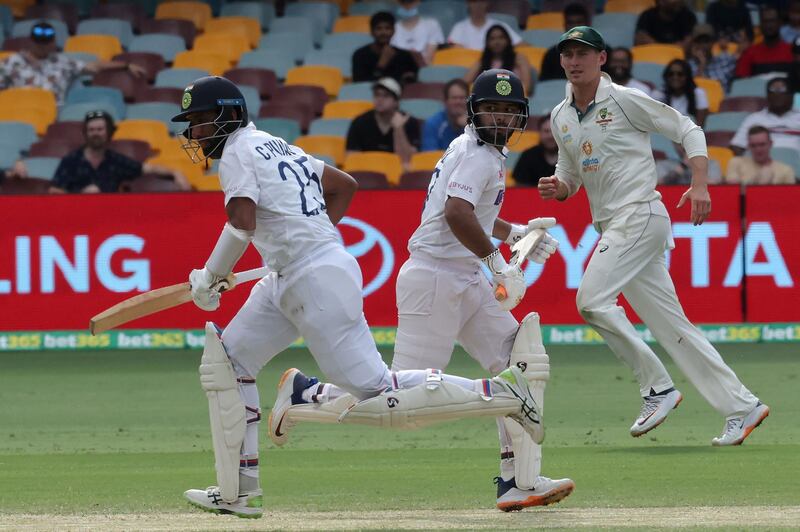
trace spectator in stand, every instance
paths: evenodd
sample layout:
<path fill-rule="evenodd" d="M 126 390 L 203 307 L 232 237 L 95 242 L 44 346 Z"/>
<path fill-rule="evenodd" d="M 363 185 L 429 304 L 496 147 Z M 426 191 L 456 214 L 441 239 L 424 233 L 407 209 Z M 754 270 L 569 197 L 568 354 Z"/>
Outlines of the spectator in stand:
<path fill-rule="evenodd" d="M 791 93 L 794 93 L 794 101 L 793 108 L 799 110 L 800 110 L 800 36 L 794 42 L 792 47 L 794 59 L 788 79 Z"/>
<path fill-rule="evenodd" d="M 773 145 L 769 131 L 764 126 L 754 126 L 748 129 L 747 142 L 750 156 L 736 156 L 729 161 L 725 183 L 740 183 L 744 185 L 775 184 L 795 184 L 795 177 L 793 169 L 784 163 L 772 159 L 770 152 Z"/>
<path fill-rule="evenodd" d="M 419 66 L 411 53 L 400 49 L 390 44 L 395 31 L 396 20 L 392 14 L 387 12 L 377 12 L 370 18 L 370 29 L 374 42 L 358 49 L 354 53 L 352 59 L 353 82 L 374 81 L 383 77 L 390 77 L 402 84 L 416 80 Z"/>
<path fill-rule="evenodd" d="M 418 9 L 421 0 L 398 0 L 397 16 L 398 20 L 395 26 L 395 32 L 391 40 L 391 44 L 396 47 L 411 52 L 416 52 L 415 56 L 419 66 L 424 66 L 430 63 L 438 46 L 444 44 L 445 40 L 441 26 L 436 19 L 427 17 L 420 17 Z"/>
<path fill-rule="evenodd" d="M 510 27 L 506 24 L 491 17 L 487 16 L 489 5 L 488 0 L 467 0 L 468 17 L 456 23 L 449 34 L 448 41 L 451 44 L 475 50 L 482 50 L 484 47 L 487 33 L 490 27 L 498 24 L 503 26 L 509 35 L 514 46 L 518 45 L 521 41 L 520 36 Z"/>
<path fill-rule="evenodd" d="M 526 94 L 530 94 L 531 70 L 530 64 L 525 56 L 515 51 L 510 36 L 504 26 L 498 24 L 490 27 L 486 34 L 485 46 L 481 57 L 464 76 L 464 80 L 468 83 L 472 83 L 479 74 L 486 70 L 499 68 L 512 71 L 520 78 Z"/>
<path fill-rule="evenodd" d="M 660 43 L 669 44 L 675 44 L 685 48 L 689 43 L 692 30 L 697 22 L 695 14 L 686 7 L 684 0 L 656 0 L 656 6 L 642 12 L 637 21 L 634 41 L 636 45 Z"/>
<path fill-rule="evenodd" d="M 693 117 L 696 124 L 702 127 L 708 114 L 708 98 L 704 90 L 695 84 L 689 64 L 685 60 L 675 59 L 668 64 L 664 70 L 662 75 L 664 83 L 663 90 L 654 92 L 654 99 L 665 103 L 685 115 Z"/>
<path fill-rule="evenodd" d="M 346 148 L 348 152 L 361 151 L 383 151 L 396 153 L 406 165 L 410 160 L 412 155 L 418 151 L 420 146 L 420 134 L 421 124 L 419 120 L 404 113 L 399 110 L 399 102 L 401 95 L 401 88 L 398 82 L 392 78 L 386 77 L 379 80 L 373 85 L 374 109 L 356 117 L 350 125 L 347 136 Z"/>
<path fill-rule="evenodd" d="M 792 109 L 793 95 L 790 91 L 788 78 L 772 78 L 767 85 L 767 107 L 746 117 L 731 141 L 731 148 L 737 156 L 744 152 L 747 142 L 747 134 L 751 127 L 758 125 L 765 127 L 770 133 L 775 147 L 788 148 L 800 152 L 800 111 Z"/>
<path fill-rule="evenodd" d="M 780 33 L 783 40 L 791 44 L 800 38 L 800 0 L 790 0 L 787 9 L 787 23 L 781 27 Z"/>
<path fill-rule="evenodd" d="M 146 71 L 136 64 L 120 61 L 102 61 L 86 62 L 57 52 L 54 26 L 43 21 L 32 26 L 30 36 L 33 44 L 29 48 L 12 55 L 0 63 L 0 89 L 12 87 L 28 87 L 33 86 L 43 88 L 53 92 L 59 105 L 63 103 L 70 84 L 81 74 L 87 73 L 92 74 L 105 70 L 116 69 L 127 69 L 137 77 L 145 76 Z"/>
<path fill-rule="evenodd" d="M 717 35 L 728 40 L 738 43 L 742 46 L 747 46 L 753 39 L 754 35 L 752 21 L 750 12 L 744 0 L 720 0 L 711 2 L 707 5 L 705 22 L 711 25 L 714 29 Z"/>
<path fill-rule="evenodd" d="M 566 75 L 560 63 L 560 53 L 555 44 L 547 50 L 543 57 L 541 69 L 537 80 L 542 81 L 553 79 L 566 79 Z M 564 21 L 564 30 L 566 31 L 578 26 L 591 26 L 591 16 L 586 6 L 580 3 L 571 3 L 566 6 L 563 11 Z"/>
<path fill-rule="evenodd" d="M 0 170 L 0 183 L 2 183 L 4 179 L 24 179 L 29 177 L 27 170 L 27 168 L 24 163 L 20 158 L 11 167 Z"/>
<path fill-rule="evenodd" d="M 452 141 L 463 133 L 467 120 L 467 114 L 466 103 L 469 92 L 469 86 L 462 79 L 453 79 L 444 86 L 444 109 L 427 119 L 424 124 L 421 151 L 446 150 Z"/>
<path fill-rule="evenodd" d="M 763 39 L 761 43 L 752 45 L 743 51 L 738 61 L 735 72 L 736 77 L 740 78 L 773 72 L 782 72 L 788 74 L 793 58 L 791 45 L 781 39 L 780 32 L 781 19 L 777 8 L 769 6 L 762 6 L 760 13 L 760 26 Z"/>
<path fill-rule="evenodd" d="M 122 183 L 136 178 L 143 174 L 159 174 L 172 179 L 184 190 L 190 190 L 191 186 L 183 174 L 159 165 L 138 162 L 108 148 L 108 144 L 113 134 L 115 125 L 113 119 L 106 111 L 92 111 L 86 114 L 84 122 L 84 146 L 66 155 L 61 161 L 56 171 L 50 191 L 54 193 L 109 193 L 118 192 Z"/>
<path fill-rule="evenodd" d="M 607 70 L 613 82 L 617 84 L 625 87 L 638 89 L 652 97 L 653 88 L 645 82 L 636 79 L 632 77 L 633 58 L 630 49 L 623 47 L 619 47 L 613 49 L 608 56 L 608 66 Z"/>
<path fill-rule="evenodd" d="M 553 175 L 555 171 L 555 166 L 558 159 L 558 147 L 552 133 L 550 117 L 546 116 L 540 120 L 538 125 L 539 143 L 523 152 L 515 166 L 513 174 L 514 180 L 518 185 L 537 186 L 540 178 Z"/>
<path fill-rule="evenodd" d="M 682 145 L 678 143 L 673 143 L 675 149 L 678 155 L 679 159 L 662 159 L 656 161 L 657 184 L 661 185 L 690 185 L 692 180 L 692 171 L 691 164 Z M 718 162 L 710 158 L 708 160 L 708 175 L 707 173 L 708 184 L 720 184 L 722 180 L 721 168 Z"/>
<path fill-rule="evenodd" d="M 707 24 L 698 24 L 692 32 L 692 41 L 689 47 L 688 60 L 694 77 L 703 77 L 718 80 L 727 93 L 736 67 L 737 58 L 727 51 L 728 40 L 724 38 L 719 41 L 720 51 L 717 55 L 712 55 L 712 49 L 716 39 L 713 26 Z"/>

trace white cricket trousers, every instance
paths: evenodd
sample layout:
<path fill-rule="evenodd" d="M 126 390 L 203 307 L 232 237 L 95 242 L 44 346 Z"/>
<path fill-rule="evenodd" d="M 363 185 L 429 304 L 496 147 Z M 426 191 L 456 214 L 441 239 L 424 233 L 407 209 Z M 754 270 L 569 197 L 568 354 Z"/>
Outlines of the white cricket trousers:
<path fill-rule="evenodd" d="M 272 272 L 255 285 L 245 303 L 223 332 L 222 340 L 231 359 L 254 378 L 264 365 L 298 338 L 302 336 L 322 372 L 329 381 L 360 399 L 372 397 L 391 385 L 391 374 L 376 347 L 363 313 L 362 276 L 357 261 L 339 244 L 331 243 L 323 246 L 311 255 L 294 263 L 279 274 Z"/>
<path fill-rule="evenodd" d="M 621 209 L 610 221 L 600 224 L 601 237 L 587 266 L 577 294 L 577 306 L 582 316 L 604 339 L 615 354 L 632 369 L 639 383 L 642 396 L 668 389 L 674 385 L 664 366 L 655 354 L 639 336 L 617 301 L 619 294 L 623 295 L 677 365 L 713 408 L 726 417 L 745 415 L 755 407 L 757 399 L 741 382 L 702 333 L 687 319 L 679 302 L 666 265 L 665 251 L 674 247 L 669 216 L 662 202 L 656 200 L 632 204 Z"/>

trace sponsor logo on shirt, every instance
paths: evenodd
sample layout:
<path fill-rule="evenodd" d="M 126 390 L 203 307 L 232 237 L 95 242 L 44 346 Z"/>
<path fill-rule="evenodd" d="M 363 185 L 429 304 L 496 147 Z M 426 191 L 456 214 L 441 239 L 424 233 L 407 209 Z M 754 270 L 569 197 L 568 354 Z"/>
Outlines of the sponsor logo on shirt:
<path fill-rule="evenodd" d="M 593 158 L 587 158 L 582 161 L 582 172 L 597 172 L 599 169 L 599 159 L 595 157 Z"/>
<path fill-rule="evenodd" d="M 498 193 L 498 194 L 494 202 L 494 205 L 501 205 L 503 201 L 505 189 L 501 189 Z"/>
<path fill-rule="evenodd" d="M 564 134 L 566 134 L 568 130 L 568 126 L 565 124 L 561 126 L 561 132 Z"/>
<path fill-rule="evenodd" d="M 568 144 L 570 144 L 572 141 L 572 136 L 571 134 L 567 134 L 562 137 L 562 141 L 563 141 L 565 145 Z"/>
<path fill-rule="evenodd" d="M 466 191 L 466 192 L 471 194 L 473 193 L 473 189 L 471 186 L 463 184 L 453 181 L 451 181 L 448 186 L 448 189 L 456 189 Z"/>

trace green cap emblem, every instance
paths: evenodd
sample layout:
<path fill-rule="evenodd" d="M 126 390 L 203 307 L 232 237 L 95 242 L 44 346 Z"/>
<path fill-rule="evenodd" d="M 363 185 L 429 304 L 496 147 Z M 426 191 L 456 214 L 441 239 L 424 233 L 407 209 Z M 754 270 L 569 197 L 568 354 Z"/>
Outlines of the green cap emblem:
<path fill-rule="evenodd" d="M 507 80 L 501 80 L 496 83 L 496 92 L 503 96 L 508 96 L 512 91 L 512 86 Z"/>
<path fill-rule="evenodd" d="M 181 103 L 182 109 L 184 110 L 188 109 L 191 104 L 192 100 L 192 98 L 191 93 L 187 91 L 183 95 Z"/>

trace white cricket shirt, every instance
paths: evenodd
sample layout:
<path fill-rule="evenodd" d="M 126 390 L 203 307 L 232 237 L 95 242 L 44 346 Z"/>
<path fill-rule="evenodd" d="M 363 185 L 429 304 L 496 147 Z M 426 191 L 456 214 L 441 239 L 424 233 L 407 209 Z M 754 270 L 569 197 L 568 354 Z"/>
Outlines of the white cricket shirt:
<path fill-rule="evenodd" d="M 460 243 L 451 230 L 444 216 L 445 203 L 449 197 L 461 198 L 474 206 L 475 215 L 487 236 L 491 237 L 495 221 L 498 216 L 504 198 L 506 172 L 505 163 L 505 147 L 502 154 L 493 146 L 480 142 L 472 124 L 468 125 L 463 134 L 452 141 L 445 153 L 437 163 L 430 182 L 420 225 L 409 240 L 408 248 L 411 253 L 420 252 L 436 258 L 453 259 L 463 259 L 476 263 L 480 259 Z"/>
<path fill-rule="evenodd" d="M 552 130 L 559 148 L 559 153 L 555 175 L 568 186 L 570 195 L 574 195 L 582 184 L 586 188 L 594 223 L 610 220 L 617 211 L 629 204 L 661 199 L 661 195 L 656 191 L 657 175 L 650 142 L 650 132 L 656 132 L 683 145 L 689 158 L 696 156 L 707 156 L 705 137 L 701 128 L 672 108 L 649 97 L 637 89 L 631 89 L 612 83 L 608 74 L 602 73 L 594 103 L 589 106 L 585 115 L 580 119 L 573 103 L 571 83 L 566 84 L 566 97 L 551 113 Z"/>
<path fill-rule="evenodd" d="M 439 45 L 445 42 L 444 35 L 438 20 L 427 17 L 419 17 L 417 24 L 411 29 L 404 26 L 401 21 L 397 21 L 395 25 L 395 32 L 390 42 L 391 45 L 404 50 L 411 51 L 424 52 L 430 44 Z"/>
<path fill-rule="evenodd" d="M 474 26 L 472 22 L 468 16 L 454 25 L 448 37 L 448 42 L 467 48 L 482 51 L 485 47 L 486 35 L 490 27 L 497 25 L 501 25 L 510 34 L 513 47 L 521 42 L 520 36 L 509 26 L 505 23 L 491 17 L 487 17 L 483 26 Z"/>
<path fill-rule="evenodd" d="M 271 270 L 280 271 L 295 261 L 308 255 L 325 243 L 340 241 L 338 233 L 326 213 L 321 180 L 325 164 L 278 137 L 259 130 L 251 123 L 237 130 L 227 138 L 219 166 L 219 176 L 226 204 L 234 197 L 247 197 L 256 203 L 256 226 L 253 243 Z"/>

